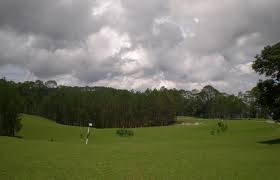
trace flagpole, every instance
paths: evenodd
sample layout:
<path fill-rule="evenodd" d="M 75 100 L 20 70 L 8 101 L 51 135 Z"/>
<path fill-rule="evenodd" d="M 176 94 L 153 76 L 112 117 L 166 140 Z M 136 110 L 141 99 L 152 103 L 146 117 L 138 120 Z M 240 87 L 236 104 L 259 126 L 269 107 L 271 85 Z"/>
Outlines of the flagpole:
<path fill-rule="evenodd" d="M 90 127 L 92 127 L 92 123 L 89 123 L 88 129 L 87 132 L 86 144 L 87 146 L 89 138 L 90 134 Z"/>

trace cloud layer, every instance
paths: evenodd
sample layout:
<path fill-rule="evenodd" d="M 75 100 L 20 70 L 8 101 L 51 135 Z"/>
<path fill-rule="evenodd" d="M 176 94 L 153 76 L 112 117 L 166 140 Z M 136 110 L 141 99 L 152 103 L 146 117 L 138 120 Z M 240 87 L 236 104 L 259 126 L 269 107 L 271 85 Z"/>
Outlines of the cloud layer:
<path fill-rule="evenodd" d="M 16 81 L 56 79 L 59 84 L 72 85 L 107 86 L 118 88 L 142 90 L 146 88 L 157 88 L 163 86 L 170 88 L 199 89 L 205 85 L 210 84 L 223 91 L 235 93 L 253 88 L 259 77 L 251 70 L 251 62 L 264 46 L 280 41 L 280 0 L 250 0 L 246 1 L 238 0 L 228 0 L 222 2 L 218 0 L 144 0 L 140 1 L 130 0 L 87 0 L 83 1 L 73 0 L 1 0 L 0 5 L 0 75 Z"/>

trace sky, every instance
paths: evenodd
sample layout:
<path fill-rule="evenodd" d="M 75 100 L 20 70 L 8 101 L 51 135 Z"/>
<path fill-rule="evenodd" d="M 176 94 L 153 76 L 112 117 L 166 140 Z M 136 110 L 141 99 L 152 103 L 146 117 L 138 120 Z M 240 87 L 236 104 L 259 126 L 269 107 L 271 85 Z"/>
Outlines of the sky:
<path fill-rule="evenodd" d="M 260 53 L 264 46 L 272 45 L 280 41 L 280 0 L 274 0 L 157 0 L 27 0 L 0 0 L 0 78 L 5 77 L 16 82 L 31 80 L 56 80 L 60 85 L 79 86 L 104 86 L 125 89 L 145 90 L 147 88 L 158 88 L 163 87 L 191 90 L 200 89 L 207 85 L 211 85 L 221 91 L 231 93 L 249 90 L 258 83 L 259 75 L 252 70 L 251 66 L 255 56 Z"/>

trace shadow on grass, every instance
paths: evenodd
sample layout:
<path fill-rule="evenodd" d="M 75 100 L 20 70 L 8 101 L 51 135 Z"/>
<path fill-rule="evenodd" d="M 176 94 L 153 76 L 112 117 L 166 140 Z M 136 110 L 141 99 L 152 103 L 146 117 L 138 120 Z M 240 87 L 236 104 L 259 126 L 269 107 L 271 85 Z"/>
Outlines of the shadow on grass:
<path fill-rule="evenodd" d="M 275 139 L 263 141 L 261 141 L 258 143 L 271 145 L 276 144 L 280 144 L 280 138 Z"/>

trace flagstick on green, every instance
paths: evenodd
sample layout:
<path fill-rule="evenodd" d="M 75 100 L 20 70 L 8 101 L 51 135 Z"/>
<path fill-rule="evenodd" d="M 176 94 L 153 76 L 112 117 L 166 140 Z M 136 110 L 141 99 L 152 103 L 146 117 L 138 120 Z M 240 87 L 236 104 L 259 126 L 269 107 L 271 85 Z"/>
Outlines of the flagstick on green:
<path fill-rule="evenodd" d="M 92 127 L 92 123 L 89 123 L 88 129 L 86 137 L 86 144 L 88 144 L 88 142 L 90 134 L 90 127 Z"/>

